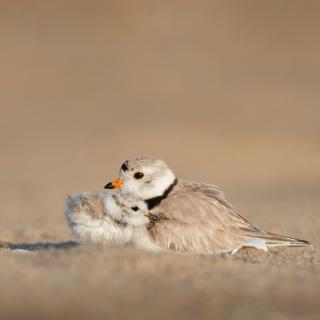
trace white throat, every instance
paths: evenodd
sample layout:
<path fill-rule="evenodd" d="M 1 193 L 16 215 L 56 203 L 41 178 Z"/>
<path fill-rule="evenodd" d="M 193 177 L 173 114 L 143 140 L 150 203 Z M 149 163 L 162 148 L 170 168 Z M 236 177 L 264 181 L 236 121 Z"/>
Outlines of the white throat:
<path fill-rule="evenodd" d="M 145 200 L 163 195 L 163 194 L 174 182 L 176 178 L 174 174 L 171 170 L 167 170 L 161 177 L 156 178 L 148 184 L 144 184 L 140 185 L 134 180 L 129 181 L 125 181 L 124 185 L 122 188 L 123 191 L 131 193 Z"/>

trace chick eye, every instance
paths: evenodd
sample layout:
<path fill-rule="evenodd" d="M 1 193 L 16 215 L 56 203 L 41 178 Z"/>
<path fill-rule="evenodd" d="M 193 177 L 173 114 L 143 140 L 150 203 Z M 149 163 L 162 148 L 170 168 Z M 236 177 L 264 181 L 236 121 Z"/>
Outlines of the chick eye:
<path fill-rule="evenodd" d="M 136 206 L 130 208 L 134 211 L 138 211 L 140 209 Z"/>
<path fill-rule="evenodd" d="M 139 179 L 143 178 L 144 174 L 140 172 L 136 172 L 134 175 L 134 176 L 135 179 Z"/>

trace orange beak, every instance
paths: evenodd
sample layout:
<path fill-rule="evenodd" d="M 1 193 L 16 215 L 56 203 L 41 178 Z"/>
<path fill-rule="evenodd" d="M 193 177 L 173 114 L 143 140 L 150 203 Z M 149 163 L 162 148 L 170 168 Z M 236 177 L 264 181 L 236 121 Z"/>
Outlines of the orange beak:
<path fill-rule="evenodd" d="M 104 188 L 107 189 L 117 189 L 122 187 L 124 183 L 122 179 L 118 178 L 116 179 L 115 179 L 111 182 L 107 184 Z"/>

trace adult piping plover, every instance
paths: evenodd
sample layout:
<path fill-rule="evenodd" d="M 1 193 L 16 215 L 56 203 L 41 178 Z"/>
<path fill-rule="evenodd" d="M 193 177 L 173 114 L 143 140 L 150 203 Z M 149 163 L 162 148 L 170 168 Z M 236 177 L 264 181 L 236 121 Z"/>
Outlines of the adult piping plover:
<path fill-rule="evenodd" d="M 306 241 L 266 232 L 256 227 L 237 213 L 230 203 L 226 200 L 223 193 L 213 185 L 177 179 L 173 171 L 161 160 L 144 157 L 127 160 L 123 163 L 120 170 L 120 178 L 114 180 L 106 185 L 106 189 L 120 188 L 125 192 L 141 197 L 145 202 L 150 213 L 159 217 L 158 221 L 149 227 L 150 236 L 155 242 L 166 248 L 181 252 L 196 253 L 216 253 L 235 252 L 243 247 L 253 247 L 264 250 L 275 247 L 294 247 L 310 245 Z"/>
<path fill-rule="evenodd" d="M 73 232 L 82 242 L 89 243 L 96 243 L 108 245 L 120 245 L 131 244 L 137 247 L 157 251 L 161 248 L 151 240 L 147 227 L 150 220 L 147 206 L 144 201 L 130 194 L 119 192 L 114 193 L 106 192 L 102 193 L 75 193 L 68 196 L 65 207 L 67 220 L 70 227 Z"/>

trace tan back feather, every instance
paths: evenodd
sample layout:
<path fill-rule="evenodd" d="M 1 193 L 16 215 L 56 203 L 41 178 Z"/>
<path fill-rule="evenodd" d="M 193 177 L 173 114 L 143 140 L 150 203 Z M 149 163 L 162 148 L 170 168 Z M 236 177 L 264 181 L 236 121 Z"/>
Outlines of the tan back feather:
<path fill-rule="evenodd" d="M 251 239 L 262 239 L 274 246 L 307 245 L 305 241 L 273 234 L 265 232 L 257 228 L 244 218 L 237 213 L 229 202 L 225 199 L 224 195 L 216 186 L 187 181 L 180 181 L 173 191 L 152 213 L 158 215 L 161 219 L 150 227 L 150 233 L 153 239 L 163 247 L 176 250 L 182 252 L 205 253 L 213 253 L 230 252 L 243 245 Z"/>

